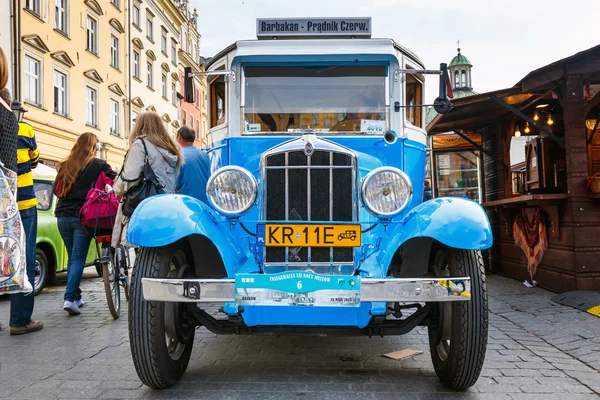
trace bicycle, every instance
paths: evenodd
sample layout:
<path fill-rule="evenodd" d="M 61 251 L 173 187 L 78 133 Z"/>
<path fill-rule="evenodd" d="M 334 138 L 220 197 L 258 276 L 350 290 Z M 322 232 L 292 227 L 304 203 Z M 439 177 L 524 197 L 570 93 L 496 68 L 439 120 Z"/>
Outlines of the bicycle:
<path fill-rule="evenodd" d="M 130 263 L 129 256 L 129 249 L 121 247 L 114 248 L 110 246 L 111 236 L 98 236 L 96 239 L 96 245 L 99 256 L 96 262 L 102 267 L 102 275 L 108 307 L 111 314 L 114 319 L 120 318 L 121 304 L 120 289 L 123 287 L 127 301 L 129 298 L 129 267 Z M 98 243 L 102 243 L 102 247 L 101 251 Z"/>

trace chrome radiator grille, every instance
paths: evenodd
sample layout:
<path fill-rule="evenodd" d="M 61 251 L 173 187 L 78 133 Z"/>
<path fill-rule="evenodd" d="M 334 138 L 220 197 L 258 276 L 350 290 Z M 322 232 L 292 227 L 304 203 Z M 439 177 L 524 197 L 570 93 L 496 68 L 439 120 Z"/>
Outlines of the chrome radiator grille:
<path fill-rule="evenodd" d="M 265 159 L 265 178 L 266 186 L 264 206 L 264 215 L 266 221 L 295 221 L 299 222 L 316 221 L 348 222 L 355 220 L 355 189 L 354 174 L 355 162 L 354 155 L 340 152 L 316 150 L 308 157 L 302 149 L 268 155 Z M 335 263 L 340 264 L 353 263 L 355 250 L 351 247 L 313 247 L 294 248 L 284 247 L 267 247 L 265 251 L 265 264 L 272 264 L 328 264 Z"/>

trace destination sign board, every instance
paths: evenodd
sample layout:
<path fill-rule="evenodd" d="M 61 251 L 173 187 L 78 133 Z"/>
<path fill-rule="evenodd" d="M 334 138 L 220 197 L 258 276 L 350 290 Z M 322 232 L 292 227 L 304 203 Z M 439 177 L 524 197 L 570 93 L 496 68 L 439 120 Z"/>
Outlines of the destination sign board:
<path fill-rule="evenodd" d="M 344 37 L 371 38 L 371 17 L 366 18 L 279 18 L 257 19 L 257 39 L 264 39 L 276 37 L 300 38 L 313 37 Z"/>

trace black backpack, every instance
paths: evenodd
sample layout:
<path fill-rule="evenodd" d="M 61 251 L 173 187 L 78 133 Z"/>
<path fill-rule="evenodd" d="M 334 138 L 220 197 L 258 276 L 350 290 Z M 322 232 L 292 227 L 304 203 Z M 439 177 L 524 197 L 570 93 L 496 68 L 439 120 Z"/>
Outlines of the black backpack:
<path fill-rule="evenodd" d="M 121 179 L 126 182 L 133 182 L 139 180 L 139 183 L 129 189 L 123 197 L 122 204 L 122 214 L 127 217 L 131 217 L 136 207 L 145 199 L 152 196 L 165 193 L 164 186 L 158 180 L 149 162 L 146 144 L 143 138 L 140 138 L 144 147 L 145 153 L 144 165 L 141 174 L 137 179 L 130 180 L 124 179 L 121 175 Z"/>

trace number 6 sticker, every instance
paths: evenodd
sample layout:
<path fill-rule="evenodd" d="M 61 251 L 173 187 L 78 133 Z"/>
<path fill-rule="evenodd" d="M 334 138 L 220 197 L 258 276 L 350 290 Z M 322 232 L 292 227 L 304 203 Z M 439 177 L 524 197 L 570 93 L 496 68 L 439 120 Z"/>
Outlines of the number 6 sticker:
<path fill-rule="evenodd" d="M 297 285 L 297 289 L 300 289 L 298 290 L 302 289 L 302 285 L 301 281 L 298 281 Z"/>

